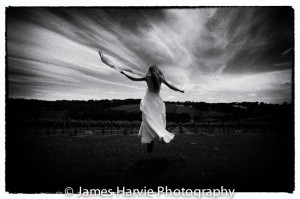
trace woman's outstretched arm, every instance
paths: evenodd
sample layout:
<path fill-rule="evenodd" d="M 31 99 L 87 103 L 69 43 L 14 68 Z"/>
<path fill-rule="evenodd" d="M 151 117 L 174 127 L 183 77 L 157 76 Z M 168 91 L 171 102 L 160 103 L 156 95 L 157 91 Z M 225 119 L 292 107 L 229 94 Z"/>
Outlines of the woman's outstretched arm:
<path fill-rule="evenodd" d="M 163 83 L 171 89 L 177 91 L 184 93 L 184 90 L 181 90 L 175 86 L 168 82 L 166 82 L 168 81 L 164 79 Z"/>
<path fill-rule="evenodd" d="M 128 78 L 133 81 L 146 81 L 146 77 L 138 78 L 133 77 L 128 75 L 123 71 L 121 71 L 121 74 L 123 74 Z"/>

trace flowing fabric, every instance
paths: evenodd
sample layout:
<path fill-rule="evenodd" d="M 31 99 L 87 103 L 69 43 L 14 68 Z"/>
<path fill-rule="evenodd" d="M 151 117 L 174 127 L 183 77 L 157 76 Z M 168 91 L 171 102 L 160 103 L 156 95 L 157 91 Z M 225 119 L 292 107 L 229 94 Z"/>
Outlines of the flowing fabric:
<path fill-rule="evenodd" d="M 129 68 L 124 66 L 117 66 L 105 55 L 104 54 L 102 51 L 102 50 L 97 51 L 99 52 L 101 60 L 103 63 L 119 72 L 124 71 L 134 74 L 140 77 L 145 77 L 145 74 L 144 74 L 140 72 Z M 164 78 L 163 74 L 157 74 L 160 76 L 162 75 L 163 79 Z M 171 84 L 174 84 L 170 81 L 167 81 Z"/>
<path fill-rule="evenodd" d="M 131 69 L 123 66 L 116 66 L 107 56 L 103 54 L 104 53 L 100 50 L 99 54 L 100 54 L 101 61 L 105 64 L 118 71 L 119 72 L 123 71 L 127 71 L 128 72 L 139 76 L 142 77 L 144 76 L 144 74 L 138 71 L 134 70 Z"/>
<path fill-rule="evenodd" d="M 150 143 L 154 138 L 159 137 L 157 138 L 162 139 L 167 143 L 168 143 L 173 139 L 175 135 L 171 133 L 166 130 L 166 111 L 165 104 L 161 97 L 159 93 L 149 92 L 147 88 L 146 94 L 142 100 L 141 101 L 140 105 L 140 109 L 142 112 L 142 123 L 139 132 L 138 136 L 141 137 L 141 142 L 144 143 Z"/>

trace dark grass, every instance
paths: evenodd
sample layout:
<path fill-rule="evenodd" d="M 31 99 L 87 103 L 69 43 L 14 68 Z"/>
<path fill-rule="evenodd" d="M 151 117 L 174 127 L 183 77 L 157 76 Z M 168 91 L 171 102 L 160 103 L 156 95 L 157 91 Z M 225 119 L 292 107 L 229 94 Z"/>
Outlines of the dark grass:
<path fill-rule="evenodd" d="M 228 134 L 211 135 L 202 133 L 189 135 L 176 135 L 175 139 L 169 144 L 162 144 L 156 140 L 153 153 L 149 155 L 146 151 L 146 146 L 140 144 L 140 139 L 136 136 L 117 135 L 105 136 L 100 135 L 86 136 L 39 136 L 23 138 L 11 137 L 6 137 L 6 191 L 13 193 L 36 193 L 45 192 L 50 193 L 63 192 L 66 187 L 73 187 L 76 192 L 80 187 L 99 189 L 109 188 L 116 190 L 117 186 L 125 186 L 125 188 L 151 188 L 155 189 L 159 186 L 167 186 L 171 189 L 180 188 L 202 189 L 207 188 L 221 188 L 234 189 L 239 192 L 292 192 L 294 188 L 294 141 L 293 136 L 264 134 L 242 134 L 238 135 Z"/>

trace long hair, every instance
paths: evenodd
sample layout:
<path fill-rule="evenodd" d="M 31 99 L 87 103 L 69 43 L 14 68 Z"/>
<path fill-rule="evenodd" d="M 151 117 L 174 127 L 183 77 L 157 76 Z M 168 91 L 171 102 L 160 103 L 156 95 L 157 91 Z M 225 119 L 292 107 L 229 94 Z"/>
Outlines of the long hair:
<path fill-rule="evenodd" d="M 153 65 L 149 67 L 149 72 L 151 76 L 151 80 L 152 80 L 154 86 L 154 90 L 155 92 L 159 92 L 161 84 L 161 81 L 162 83 L 164 79 L 164 75 L 161 71 L 156 65 Z"/>

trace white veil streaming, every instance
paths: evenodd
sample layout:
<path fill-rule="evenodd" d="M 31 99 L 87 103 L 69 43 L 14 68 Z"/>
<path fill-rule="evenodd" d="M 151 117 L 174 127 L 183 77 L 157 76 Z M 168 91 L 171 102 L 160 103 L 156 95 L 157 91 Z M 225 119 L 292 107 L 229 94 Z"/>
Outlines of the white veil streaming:
<path fill-rule="evenodd" d="M 100 56 L 102 62 L 108 66 L 114 69 L 119 72 L 124 71 L 131 73 L 140 77 L 145 77 L 146 74 L 144 74 L 136 70 L 134 70 L 130 68 L 123 66 L 117 66 L 105 55 L 104 54 L 102 50 L 99 50 L 98 52 Z M 155 65 L 151 67 L 154 67 L 155 69 L 155 73 L 154 73 L 160 80 L 164 80 L 165 78 L 162 72 Z M 173 84 L 172 82 L 168 80 L 169 84 Z"/>
<path fill-rule="evenodd" d="M 102 62 L 112 68 L 119 72 L 124 71 L 137 75 L 141 77 L 145 76 L 146 75 L 138 71 L 131 69 L 127 67 L 121 66 L 117 66 L 105 55 L 104 54 L 102 50 L 99 50 L 98 52 L 100 56 Z"/>

